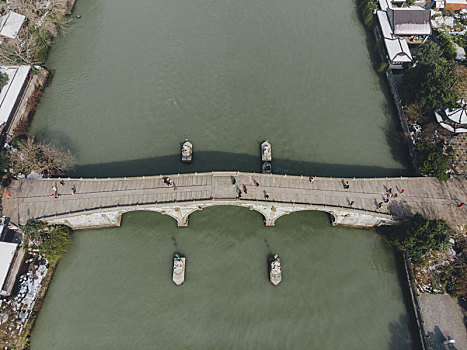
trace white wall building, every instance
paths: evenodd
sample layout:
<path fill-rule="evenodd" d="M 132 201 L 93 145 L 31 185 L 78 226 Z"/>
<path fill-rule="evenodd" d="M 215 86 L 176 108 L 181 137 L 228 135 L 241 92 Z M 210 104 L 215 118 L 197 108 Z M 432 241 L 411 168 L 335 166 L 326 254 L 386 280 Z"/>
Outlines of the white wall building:
<path fill-rule="evenodd" d="M 7 84 L 0 90 L 0 129 L 4 128 L 8 123 L 14 114 L 23 94 L 25 86 L 27 85 L 29 74 L 31 67 L 29 66 L 0 66 L 0 72 L 8 74 L 9 80 Z"/>
<path fill-rule="evenodd" d="M 25 19 L 23 15 L 11 11 L 7 13 L 7 14 L 0 18 L 0 36 L 2 36 L 11 39 L 15 39 L 17 35 L 20 30 Z"/>
<path fill-rule="evenodd" d="M 17 249 L 18 244 L 14 243 L 4 242 L 0 242 L 0 295 L 7 295 L 6 289 L 5 291 L 4 287 L 5 283 Z"/>

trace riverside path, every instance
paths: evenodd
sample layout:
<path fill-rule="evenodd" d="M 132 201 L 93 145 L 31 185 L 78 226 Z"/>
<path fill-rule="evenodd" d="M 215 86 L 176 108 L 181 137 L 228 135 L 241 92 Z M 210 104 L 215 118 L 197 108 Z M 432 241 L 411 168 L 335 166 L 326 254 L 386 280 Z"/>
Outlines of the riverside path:
<path fill-rule="evenodd" d="M 419 213 L 430 219 L 438 218 L 446 220 L 454 229 L 465 232 L 467 228 L 467 208 L 459 204 L 467 201 L 467 179 L 455 177 L 444 183 L 430 177 L 370 178 L 325 178 L 300 176 L 235 172 L 202 173 L 126 178 L 87 178 L 19 179 L 12 183 L 2 201 L 3 215 L 10 218 L 10 222 L 16 225 L 24 225 L 28 220 L 35 219 L 66 224 L 76 229 L 94 228 L 119 225 L 123 214 L 130 211 L 149 210 L 172 216 L 180 226 L 187 226 L 190 213 L 204 208 L 219 205 L 232 205 L 245 207 L 263 214 L 266 225 L 272 226 L 280 216 L 301 210 L 316 210 L 330 213 L 333 224 L 363 227 L 370 227 L 394 223 L 405 217 Z M 169 186 L 164 181 L 164 177 L 172 180 Z"/>

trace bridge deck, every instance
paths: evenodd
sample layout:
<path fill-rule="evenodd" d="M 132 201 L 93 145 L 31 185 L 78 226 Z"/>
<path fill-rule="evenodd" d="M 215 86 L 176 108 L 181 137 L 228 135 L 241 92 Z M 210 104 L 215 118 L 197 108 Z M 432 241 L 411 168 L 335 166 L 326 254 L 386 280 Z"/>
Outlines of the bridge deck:
<path fill-rule="evenodd" d="M 168 175 L 175 185 L 167 186 L 163 181 L 162 176 L 131 178 L 93 179 L 63 179 L 65 184 L 60 186 L 60 179 L 23 179 L 15 181 L 10 187 L 9 192 L 10 198 L 3 197 L 3 215 L 10 217 L 13 222 L 25 223 L 28 219 L 41 218 L 73 212 L 120 206 L 130 206 L 139 204 L 185 202 L 209 200 L 257 200 L 271 202 L 301 203 L 327 206 L 352 208 L 388 214 L 399 217 L 411 215 L 418 212 L 429 218 L 444 218 L 452 227 L 461 226 L 465 230 L 467 222 L 467 207 L 459 208 L 458 203 L 467 201 L 467 180 L 460 178 L 450 179 L 446 184 L 429 177 L 409 178 L 346 179 L 351 187 L 344 190 L 342 178 L 315 178 L 311 184 L 308 177 L 243 173 L 231 173 L 209 173 L 174 175 Z M 389 203 L 384 203 L 380 210 L 376 205 L 387 197 L 387 188 L 392 188 L 392 192 L 397 194 L 397 198 L 390 199 Z M 59 198 L 52 198 L 54 185 L 58 188 Z M 72 186 L 76 186 L 76 194 L 72 196 Z M 247 186 L 247 193 L 243 193 L 243 185 Z M 236 185 L 232 184 L 232 176 L 236 179 Z M 242 189 L 241 198 L 236 194 Z M 259 183 L 259 187 L 255 187 L 255 181 Z"/>

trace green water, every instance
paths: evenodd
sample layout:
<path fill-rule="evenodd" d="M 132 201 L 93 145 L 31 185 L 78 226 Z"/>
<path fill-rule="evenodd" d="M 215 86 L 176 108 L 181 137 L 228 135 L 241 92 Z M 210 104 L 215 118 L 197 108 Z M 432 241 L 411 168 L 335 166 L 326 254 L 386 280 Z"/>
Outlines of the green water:
<path fill-rule="evenodd" d="M 240 208 L 218 207 L 193 214 L 188 229 L 177 229 L 172 218 L 140 212 L 124 216 L 123 228 L 78 232 L 69 251 L 59 265 L 33 334 L 32 349 L 307 349 L 410 349 L 407 312 L 404 306 L 392 252 L 377 234 L 371 231 L 331 227 L 325 214 L 312 212 L 295 214 L 279 219 L 275 228 L 263 227 L 261 215 Z M 187 279 L 182 287 L 175 286 L 171 279 L 171 260 L 173 251 L 183 252 L 187 258 Z M 274 288 L 267 278 L 267 254 L 280 253 L 283 269 L 283 282 Z"/>
<path fill-rule="evenodd" d="M 189 0 L 79 0 L 75 12 L 83 17 L 74 20 L 65 36 L 59 39 L 51 51 L 48 66 L 56 70 L 54 80 L 43 97 L 32 126 L 32 134 L 72 149 L 78 160 L 75 176 L 124 176 L 214 170 L 259 171 L 259 143 L 266 138 L 273 142 L 274 172 L 338 176 L 395 176 L 407 173 L 395 119 L 392 114 L 384 81 L 374 73 L 364 30 L 358 21 L 354 1 L 280 0 L 235 1 Z M 172 218 L 150 213 L 125 214 L 121 228 L 78 232 L 59 266 L 32 335 L 32 349 L 296 349 L 411 349 L 409 320 L 392 251 L 376 232 L 332 227 L 325 213 L 297 213 L 279 219 L 275 228 L 265 228 L 260 215 L 241 208 L 210 208 L 191 215 L 189 228 L 177 229 Z M 171 256 L 177 250 L 188 256 L 186 284 L 178 288 L 171 282 Z M 275 289 L 267 280 L 266 255 L 279 252 L 283 263 L 283 282 Z M 194 163 L 185 166 L 179 160 L 180 143 L 187 137 L 194 143 Z"/>

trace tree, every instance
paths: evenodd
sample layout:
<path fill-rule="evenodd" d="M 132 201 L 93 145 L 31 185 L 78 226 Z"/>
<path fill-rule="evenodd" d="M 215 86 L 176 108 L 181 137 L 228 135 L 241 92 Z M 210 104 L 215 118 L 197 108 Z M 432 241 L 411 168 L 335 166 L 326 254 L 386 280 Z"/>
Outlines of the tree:
<path fill-rule="evenodd" d="M 447 181 L 448 177 L 447 172 L 450 168 L 450 163 L 454 158 L 454 151 L 450 146 L 445 149 L 443 143 L 435 143 L 427 141 L 416 143 L 415 149 L 417 156 L 417 164 L 421 173 L 428 175 L 433 175 L 441 181 Z"/>
<path fill-rule="evenodd" d="M 31 65 L 42 64 L 45 60 L 45 55 L 51 43 L 51 40 L 45 40 L 42 38 L 38 37 L 37 30 L 33 29 L 25 31 L 27 32 L 20 38 L 5 40 L 2 44 L 0 52 L 0 63 L 7 65 L 15 65 L 22 64 Z"/>
<path fill-rule="evenodd" d="M 41 252 L 47 259 L 52 264 L 57 261 L 64 252 L 65 252 L 68 245 L 71 241 L 71 236 L 73 231 L 70 227 L 63 225 L 53 225 L 43 241 L 39 248 Z"/>
<path fill-rule="evenodd" d="M 9 77 L 7 73 L 4 73 L 0 72 L 0 92 L 2 88 L 6 85 L 7 85 L 8 81 L 9 81 Z"/>
<path fill-rule="evenodd" d="M 41 2 L 32 0 L 12 0 L 10 5 L 11 9 L 24 15 L 29 20 L 30 26 L 37 29 L 40 35 L 48 38 L 57 36 L 59 32 L 64 30 L 68 22 L 69 22 L 66 16 L 67 12 L 67 6 L 64 0 L 50 0 L 47 8 L 39 6 Z"/>
<path fill-rule="evenodd" d="M 360 10 L 360 13 L 362 17 L 362 20 L 365 26 L 370 26 L 373 22 L 374 17 L 374 13 L 378 8 L 376 1 L 372 0 L 359 0 L 359 4 L 358 6 Z"/>
<path fill-rule="evenodd" d="M 455 60 L 456 56 L 457 56 L 457 52 L 453 42 L 450 37 L 450 35 L 444 32 L 437 32 L 437 36 L 438 40 L 443 52 L 444 57 L 449 60 Z"/>
<path fill-rule="evenodd" d="M 443 220 L 428 220 L 419 214 L 415 214 L 413 218 L 412 218 L 404 224 L 391 230 L 388 237 L 392 244 L 398 249 L 407 251 L 413 262 L 418 264 L 422 262 L 425 255 L 432 251 L 444 251 L 447 247 L 449 240 L 449 236 L 447 235 L 448 227 L 447 223 Z"/>
<path fill-rule="evenodd" d="M 456 64 L 443 58 L 441 58 L 431 64 L 418 64 L 407 71 L 404 77 L 405 81 L 404 88 L 405 103 L 411 103 L 416 102 L 421 104 L 426 108 L 430 110 L 436 110 L 442 107 L 455 107 L 457 102 L 461 96 L 459 89 L 459 73 L 456 68 Z"/>
<path fill-rule="evenodd" d="M 415 57 L 417 61 L 417 64 L 426 65 L 431 65 L 436 64 L 438 60 L 442 55 L 442 51 L 440 47 L 435 42 L 431 41 L 426 42 L 421 44 L 416 52 Z"/>
<path fill-rule="evenodd" d="M 29 220 L 23 228 L 23 232 L 27 238 L 34 240 L 39 239 L 41 236 L 41 231 L 45 229 L 48 225 L 44 222 L 35 220 Z"/>
<path fill-rule="evenodd" d="M 11 152 L 11 167 L 14 174 L 22 173 L 23 174 L 29 174 L 34 171 L 34 172 L 50 176 L 56 176 L 64 173 L 72 169 L 75 161 L 74 157 L 69 150 L 63 150 L 47 143 L 37 142 L 31 137 L 19 142 L 17 152 Z"/>

